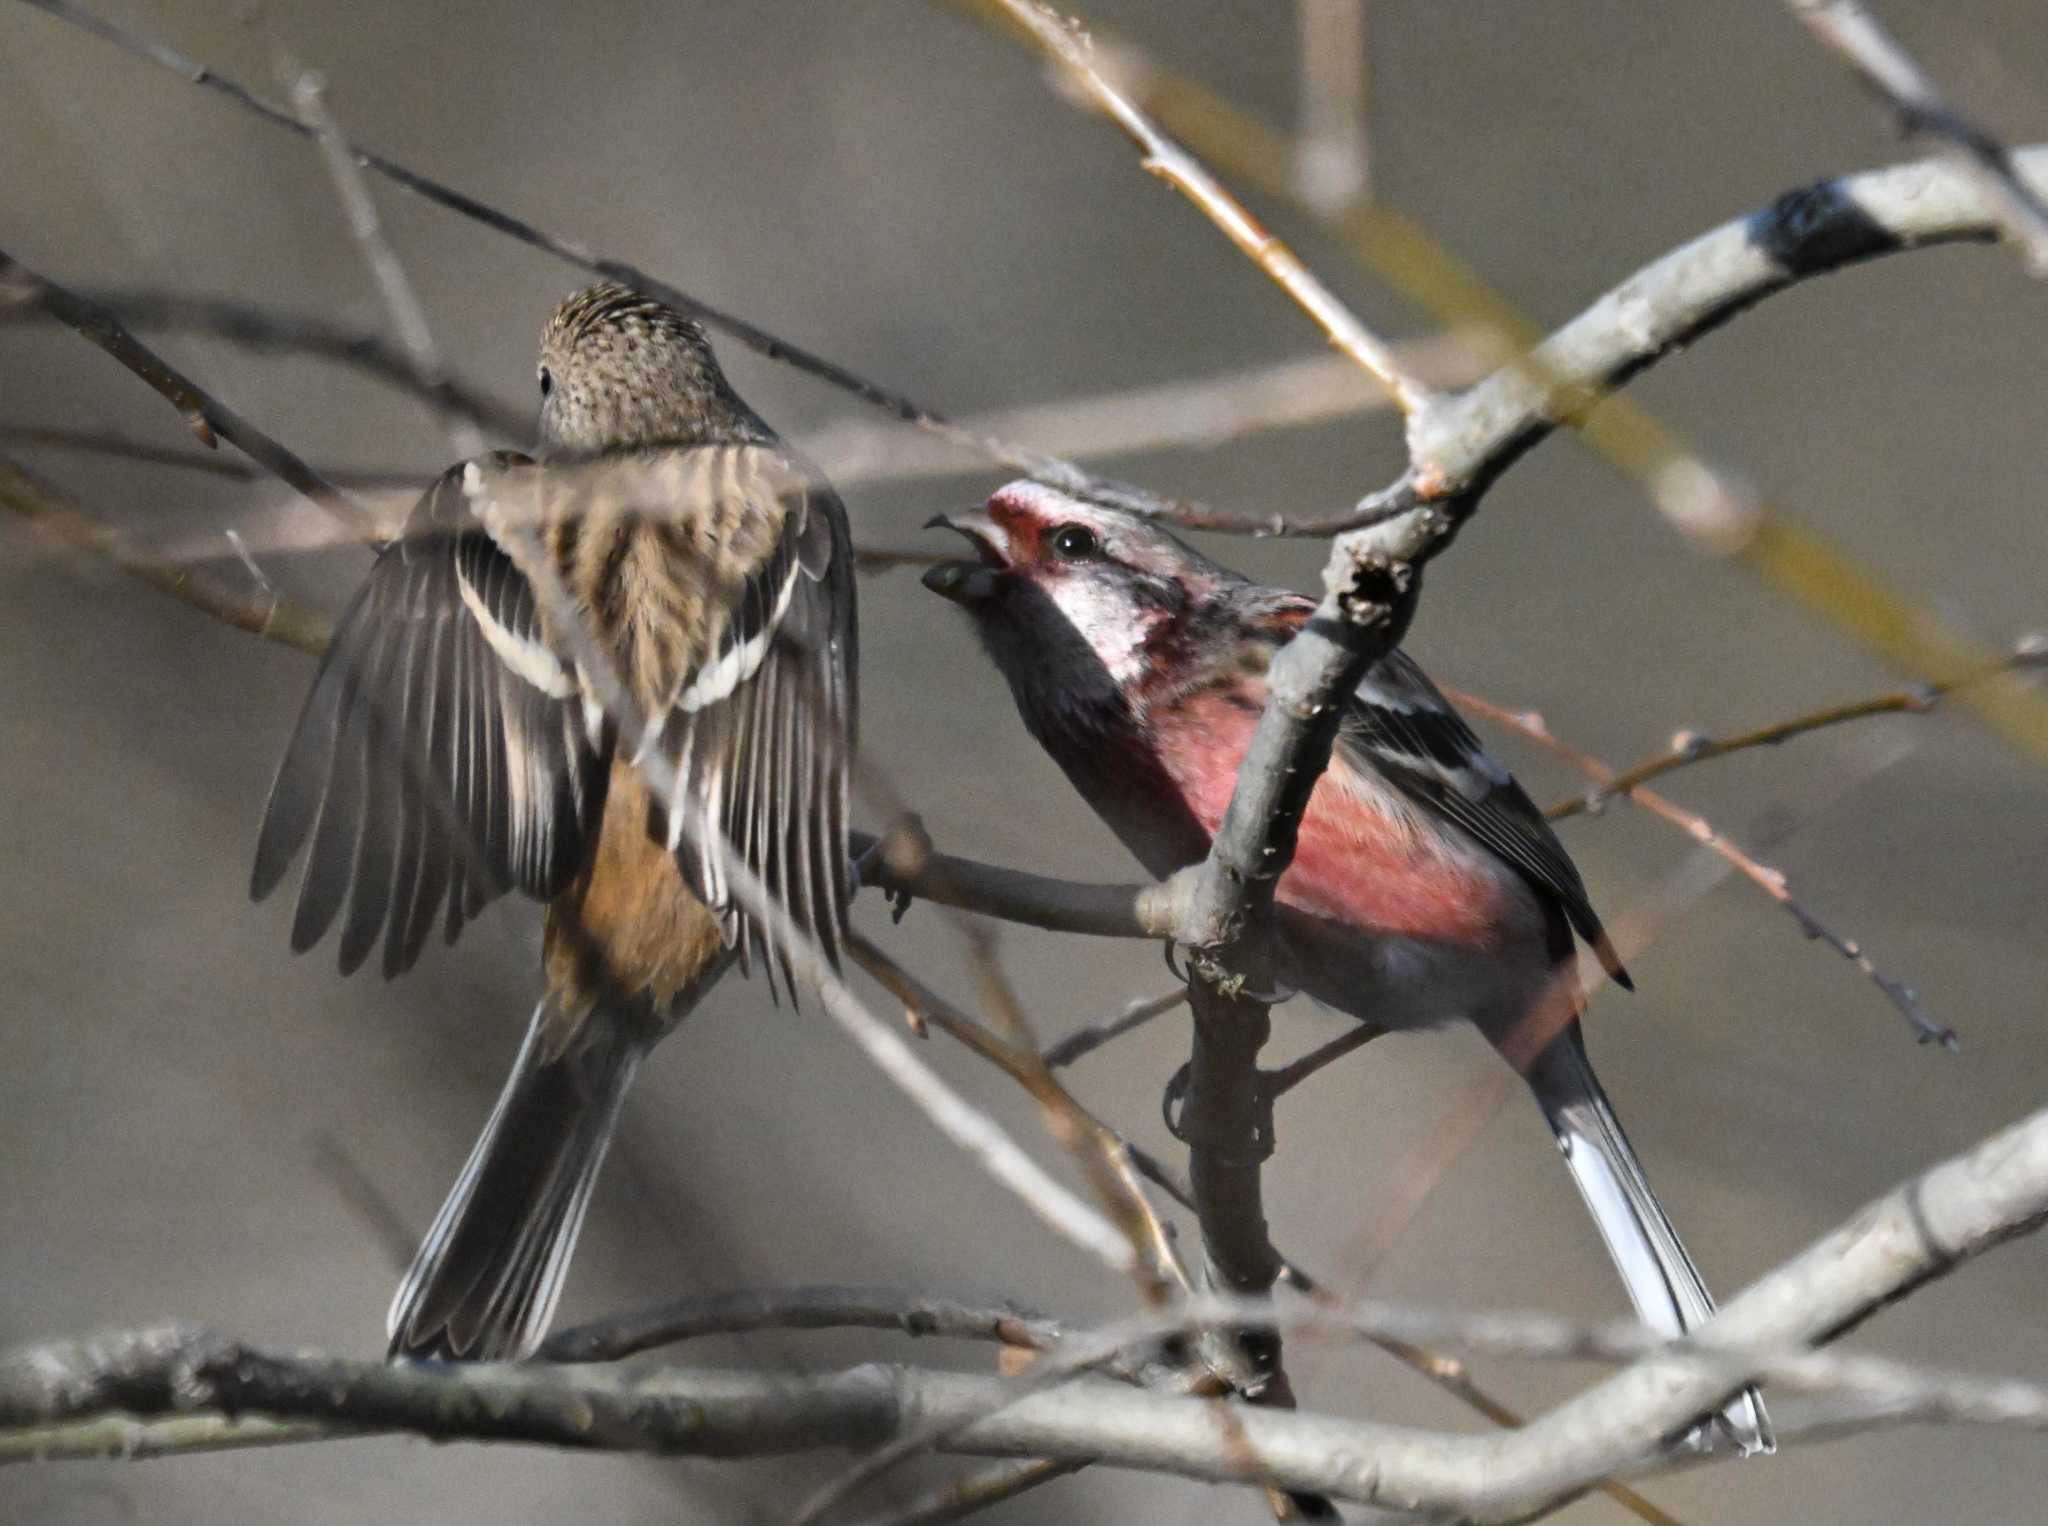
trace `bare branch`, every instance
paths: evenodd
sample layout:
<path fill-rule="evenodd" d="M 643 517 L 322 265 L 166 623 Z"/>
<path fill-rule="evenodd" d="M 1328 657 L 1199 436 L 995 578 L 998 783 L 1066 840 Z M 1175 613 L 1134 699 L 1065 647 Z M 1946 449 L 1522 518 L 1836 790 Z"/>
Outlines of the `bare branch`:
<path fill-rule="evenodd" d="M 962 419 L 962 425 L 978 433 L 1032 440 L 1071 459 L 1084 460 L 1178 449 L 1210 449 L 1267 431 L 1302 427 L 1384 410 L 1392 403 L 1374 381 L 1343 356 L 1318 354 L 1202 376 L 1006 408 Z M 861 416 L 828 425 L 806 440 L 807 453 L 837 483 L 910 479 L 986 470 L 986 462 L 946 443 Z M 1403 366 L 1435 385 L 1461 385 L 1480 380 L 1502 357 L 1501 347 L 1460 331 L 1395 345 Z M 1200 529 L 1209 519 L 1176 515 L 1176 522 Z M 1240 516 L 1224 515 L 1222 525 L 1249 523 Z M 1256 523 L 1285 525 L 1279 518 Z"/>
<path fill-rule="evenodd" d="M 508 403 L 459 378 L 443 377 L 436 392 L 420 388 L 408 355 L 378 333 L 304 312 L 290 311 L 236 299 L 136 288 L 95 289 L 86 293 L 87 299 L 115 313 L 128 327 L 147 331 L 203 334 L 260 354 L 311 356 L 353 369 L 379 382 L 452 409 L 488 431 L 521 442 L 532 433 L 533 409 Z M 14 322 L 43 315 L 37 309 L 0 309 L 0 321 Z"/>
<path fill-rule="evenodd" d="M 1459 1511 L 1483 1522 L 1518 1518 L 1605 1476 L 1665 1459 L 1665 1440 L 1772 1364 L 1768 1356 L 1837 1336 L 1885 1306 L 2048 1217 L 2048 1111 L 2041 1111 L 1887 1194 L 1735 1299 L 1685 1344 L 1662 1347 L 1520 1431 L 1460 1436 L 1244 1408 L 1223 1428 L 1211 1403 L 1086 1380 L 1049 1388 L 875 1366 L 820 1377 L 511 1366 L 390 1365 L 268 1353 L 178 1327 L 34 1347 L 0 1364 L 0 1456 L 72 1455 L 115 1443 L 108 1417 L 323 1422 L 321 1430 L 401 1429 L 428 1436 L 715 1455 L 765 1455 L 821 1446 L 871 1448 L 925 1423 L 966 1422 L 941 1444 L 952 1452 L 1097 1460 L 1224 1480 L 1250 1478 L 1411 1511 Z M 2048 1424 L 2048 1391 L 1940 1377 L 1886 1406 L 1888 1419 L 1916 1413 L 2035 1428 Z M 1785 1367 L 1817 1362 L 1829 1379 L 1905 1381 L 1909 1370 L 1865 1358 L 1788 1355 Z M 260 1440 L 307 1439 L 322 1432 L 291 1428 Z M 1227 1318 L 1253 1317 L 1235 1304 Z"/>
<path fill-rule="evenodd" d="M 427 201 L 596 276 L 625 284 L 715 327 L 766 358 L 786 364 L 900 420 L 1065 492 L 1140 514 L 1175 519 L 1208 517 L 1212 511 L 1083 470 L 1073 463 L 1018 445 L 979 435 L 903 395 L 683 291 L 629 262 L 599 253 L 577 241 L 556 235 L 437 181 L 356 142 L 344 145 L 355 162 Z M 287 108 L 267 99 L 237 81 L 161 43 L 114 24 L 70 0 L 20 0 L 24 4 L 97 37 L 196 86 L 214 92 L 265 121 L 308 138 L 315 134 Z"/>
<path fill-rule="evenodd" d="M 134 338 L 110 312 L 38 275 L 0 250 L 0 309 L 33 306 L 51 314 L 115 358 L 176 406 L 202 443 L 212 446 L 216 436 L 229 441 L 267 471 L 355 531 L 368 534 L 374 521 L 360 504 L 321 477 L 283 445 L 218 400 Z"/>
<path fill-rule="evenodd" d="M 1795 17 L 1824 45 L 1841 57 L 1865 85 L 1894 110 L 1903 134 L 1939 140 L 1957 163 L 1973 176 L 1996 208 L 2001 231 L 2020 246 L 2035 277 L 2048 277 L 2048 203 L 2022 172 L 2010 148 L 1983 126 L 1951 106 L 1919 65 L 1858 0 L 1786 0 Z"/>
<path fill-rule="evenodd" d="M 1293 179 L 1304 202 L 1324 210 L 1370 200 L 1371 188 L 1367 106 L 1367 0 L 1297 0 L 1299 39 L 1299 125 L 1294 154 Z"/>
<path fill-rule="evenodd" d="M 448 369 L 435 342 L 424 309 L 385 233 L 374 201 L 338 125 L 325 102 L 323 82 L 315 74 L 299 72 L 288 63 L 281 64 L 283 72 L 293 76 L 292 97 L 301 121 L 315 135 L 351 232 L 369 268 L 403 349 L 411 376 L 422 391 L 434 401 L 456 459 L 469 459 L 482 454 L 486 446 L 481 433 L 450 393 Z"/>
<path fill-rule="evenodd" d="M 857 1526 L 939 1526 L 966 1518 L 1001 1502 L 1078 1471 L 1086 1464 L 1039 1458 L 1002 1463 L 951 1480 L 882 1515 L 873 1517 Z"/>
<path fill-rule="evenodd" d="M 72 429 L 0 423 L 0 444 L 67 451 L 203 474 L 238 482 L 270 481 L 268 473 L 246 461 L 134 440 L 116 431 Z M 330 464 L 314 468 L 325 478 L 338 486 L 382 492 L 414 489 L 431 477 L 431 471 L 335 466 Z M 322 543 L 354 543 L 357 538 L 334 536 Z"/>
<path fill-rule="evenodd" d="M 327 619 L 263 588 L 241 592 L 187 565 L 164 561 L 134 549 L 115 532 L 85 515 L 52 486 L 0 457 L 0 504 L 31 519 L 41 530 L 66 547 L 106 558 L 127 574 L 236 629 L 315 655 L 325 650 L 332 632 Z"/>
<path fill-rule="evenodd" d="M 1786 193 L 1764 209 L 1719 227 L 1644 266 L 1536 347 L 1529 366 L 1507 368 L 1416 421 L 1410 433 L 1417 453 L 1416 491 L 1428 503 L 1475 495 L 1560 423 L 1577 418 L 1600 396 L 1768 296 L 1807 279 L 1885 255 L 1947 243 L 1986 240 L 1997 233 L 1994 209 L 1983 193 L 1952 167 L 1926 162 L 1839 178 Z M 2048 164 L 2048 147 L 2021 156 Z M 1368 499 L 1359 512 L 1382 518 Z"/>
<path fill-rule="evenodd" d="M 540 1359 L 558 1363 L 611 1362 L 646 1351 L 713 1335 L 775 1330 L 867 1329 L 898 1331 L 906 1335 L 993 1342 L 1029 1351 L 1046 1351 L 1056 1346 L 1060 1332 L 1056 1322 L 1011 1306 L 973 1306 L 953 1299 L 902 1290 L 835 1286 L 810 1286 L 693 1296 L 653 1309 L 604 1319 L 555 1333 L 541 1346 Z"/>
<path fill-rule="evenodd" d="M 1139 1185 L 1123 1140 L 1082 1107 L 1053 1075 L 1041 1056 L 1023 1044 L 1008 1042 L 924 984 L 874 943 L 856 934 L 848 937 L 848 953 L 860 966 L 929 1025 L 940 1028 L 1016 1081 L 1045 1111 L 1049 1131 L 1076 1156 L 1107 1209 L 1140 1258 L 1135 1268 L 1139 1283 L 1149 1302 L 1161 1302 L 1170 1285 L 1184 1291 L 1190 1286 L 1170 1236 Z"/>
<path fill-rule="evenodd" d="M 1131 1002 L 1115 1017 L 1078 1028 L 1043 1051 L 1044 1063 L 1051 1069 L 1064 1068 L 1118 1038 L 1177 1008 L 1188 1000 L 1187 988 L 1183 986 L 1155 997 Z"/>
<path fill-rule="evenodd" d="M 878 843 L 895 841 L 854 832 L 851 846 L 864 867 L 865 881 L 892 896 L 927 900 L 1051 931 L 1120 938 L 1165 939 L 1174 936 L 1178 893 L 1172 885 L 1101 885 L 1066 881 L 925 850 L 873 852 Z"/>
<path fill-rule="evenodd" d="M 1699 763 L 1751 749 L 1770 746 L 1837 725 L 1886 714 L 1921 714 L 1933 710 L 1942 698 L 1996 676 L 2048 666 L 2048 638 L 2033 636 L 2017 642 L 2010 652 L 1950 678 L 1823 708 L 1724 738 L 1711 738 L 1689 730 L 1678 734 L 1665 754 L 1642 761 L 1580 795 L 1559 802 L 1546 813 L 1553 821 L 1600 808 L 1609 798 L 1629 794 L 1648 781 Z"/>
<path fill-rule="evenodd" d="M 1953 1029 L 1933 1018 L 1914 987 L 1883 972 L 1870 958 L 1859 941 L 1838 933 L 1792 893 L 1786 874 L 1743 850 L 1703 816 L 1642 785 L 1621 788 L 1622 774 L 1612 766 L 1553 735 L 1537 714 L 1512 710 L 1463 691 L 1447 690 L 1454 703 L 1527 737 L 1593 780 L 1599 793 L 1624 798 L 1666 822 L 1728 863 L 1745 879 L 1785 909 L 1808 937 L 1825 943 L 1876 985 L 1907 1023 L 1917 1040 L 1954 1051 L 1961 1042 Z M 1547 813 L 1554 819 L 1573 814 L 1584 802 L 1575 796 Z"/>
<path fill-rule="evenodd" d="M 1435 395 L 1402 367 L 1391 345 L 1365 327 L 1316 277 L 1192 156 L 1165 135 L 1133 100 L 1096 67 L 1087 38 L 1036 0 L 999 0 L 1012 19 L 1024 29 L 1045 53 L 1065 67 L 1077 84 L 1142 152 L 1144 168 L 1174 186 L 1320 326 L 1333 346 L 1380 381 L 1405 414 L 1430 406 Z"/>
<path fill-rule="evenodd" d="M 1265 1074 L 1264 1083 L 1269 1101 L 1287 1093 L 1324 1068 L 1376 1038 L 1384 1036 L 1386 1030 L 1367 1024 L 1359 1023 L 1299 1059 Z"/>

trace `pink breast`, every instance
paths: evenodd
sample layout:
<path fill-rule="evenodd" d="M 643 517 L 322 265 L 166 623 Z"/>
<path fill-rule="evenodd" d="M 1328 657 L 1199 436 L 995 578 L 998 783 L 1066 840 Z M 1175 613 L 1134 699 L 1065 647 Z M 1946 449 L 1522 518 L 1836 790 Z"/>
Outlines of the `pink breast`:
<path fill-rule="evenodd" d="M 1335 761 L 1318 784 L 1303 818 L 1295 858 L 1279 886 L 1278 898 L 1288 905 L 1384 935 L 1467 944 L 1486 944 L 1498 933 L 1509 889 L 1506 869 L 1464 839 L 1434 836 L 1451 830 L 1391 805 L 1378 781 L 1362 781 L 1347 787 L 1335 774 L 1344 764 Z M 1258 717 L 1211 692 L 1153 717 L 1164 761 L 1194 816 L 1210 834 L 1219 826 Z"/>

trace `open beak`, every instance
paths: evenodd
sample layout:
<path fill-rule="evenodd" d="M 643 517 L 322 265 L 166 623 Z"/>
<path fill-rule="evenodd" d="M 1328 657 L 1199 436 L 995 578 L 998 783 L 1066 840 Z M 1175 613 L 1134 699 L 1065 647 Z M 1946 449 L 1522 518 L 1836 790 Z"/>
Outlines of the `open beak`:
<path fill-rule="evenodd" d="M 926 522 L 925 529 L 948 528 L 966 537 L 978 552 L 979 560 L 941 563 L 925 571 L 921 580 L 927 589 L 963 606 L 988 600 L 999 588 L 1001 578 L 1008 567 L 1009 538 L 1000 525 L 983 512 L 970 511 L 953 514 L 938 514 Z"/>

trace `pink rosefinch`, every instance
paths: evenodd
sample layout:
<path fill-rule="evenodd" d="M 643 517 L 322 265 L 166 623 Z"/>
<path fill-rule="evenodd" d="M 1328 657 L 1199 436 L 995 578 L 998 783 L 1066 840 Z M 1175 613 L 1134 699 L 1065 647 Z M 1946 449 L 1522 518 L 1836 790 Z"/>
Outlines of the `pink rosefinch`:
<path fill-rule="evenodd" d="M 1519 1063 L 1643 1321 L 1674 1339 L 1710 1318 L 1715 1304 L 1656 1197 L 1589 1062 L 1576 1016 L 1584 998 L 1572 973 L 1575 934 L 1589 942 L 1615 980 L 1630 985 L 1568 855 L 1534 805 L 1410 658 L 1396 648 L 1371 669 L 1347 703 L 1332 758 L 1302 818 L 1296 855 L 1277 887 L 1289 983 L 1359 1019 L 1397 1030 L 1469 1020 Z M 1315 608 L 1306 597 L 1256 585 L 1204 557 L 1155 524 L 1026 481 L 1000 489 L 982 512 L 935 519 L 969 537 L 980 559 L 932 568 L 925 585 L 965 608 L 1011 689 L 1027 728 L 1149 873 L 1161 879 L 1206 855 L 1266 699 L 1269 662 Z M 1734 1398 L 1719 1420 L 1745 1453 L 1771 1450 L 1770 1425 L 1753 1389 Z M 1531 1057 L 1525 1027 L 1563 993 L 1572 1006 L 1554 1037 Z"/>
<path fill-rule="evenodd" d="M 778 950 L 727 903 L 725 868 L 736 853 L 835 961 L 848 896 L 847 765 L 856 711 L 853 557 L 842 505 L 730 388 L 698 323 L 609 283 L 569 297 L 546 325 L 539 367 L 541 464 L 507 453 L 454 467 L 424 496 L 344 614 L 279 769 L 258 844 L 251 892 L 263 898 L 311 838 L 292 942 L 304 951 L 340 918 L 340 967 L 352 972 L 381 939 L 387 977 L 411 967 L 438 921 L 450 942 L 484 905 L 514 887 L 544 902 L 545 994 L 491 1117 L 396 1296 L 388 1318 L 393 1353 L 498 1360 L 528 1355 L 544 1336 L 624 1095 L 640 1061 L 738 955 L 762 955 L 773 982 Z M 543 556 L 658 738 L 650 757 L 720 830 L 697 842 L 664 818 L 519 563 Z"/>

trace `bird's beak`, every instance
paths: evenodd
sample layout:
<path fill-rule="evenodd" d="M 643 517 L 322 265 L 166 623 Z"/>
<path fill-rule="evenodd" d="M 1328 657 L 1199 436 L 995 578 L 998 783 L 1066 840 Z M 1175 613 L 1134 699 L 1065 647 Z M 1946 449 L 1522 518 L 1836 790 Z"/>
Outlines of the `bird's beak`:
<path fill-rule="evenodd" d="M 951 529 L 967 538 L 980 554 L 977 562 L 958 561 L 942 563 L 927 570 L 921 579 L 927 589 L 961 605 L 972 605 L 988 599 L 998 590 L 999 580 L 1008 567 L 1009 538 L 1004 530 L 989 516 L 979 512 L 940 514 L 927 521 L 925 527 Z"/>
<path fill-rule="evenodd" d="M 999 568 L 1008 566 L 1010 543 L 1008 533 L 987 512 L 965 511 L 960 513 L 935 515 L 924 524 L 926 529 L 950 529 L 964 536 L 975 546 L 985 565 Z"/>

